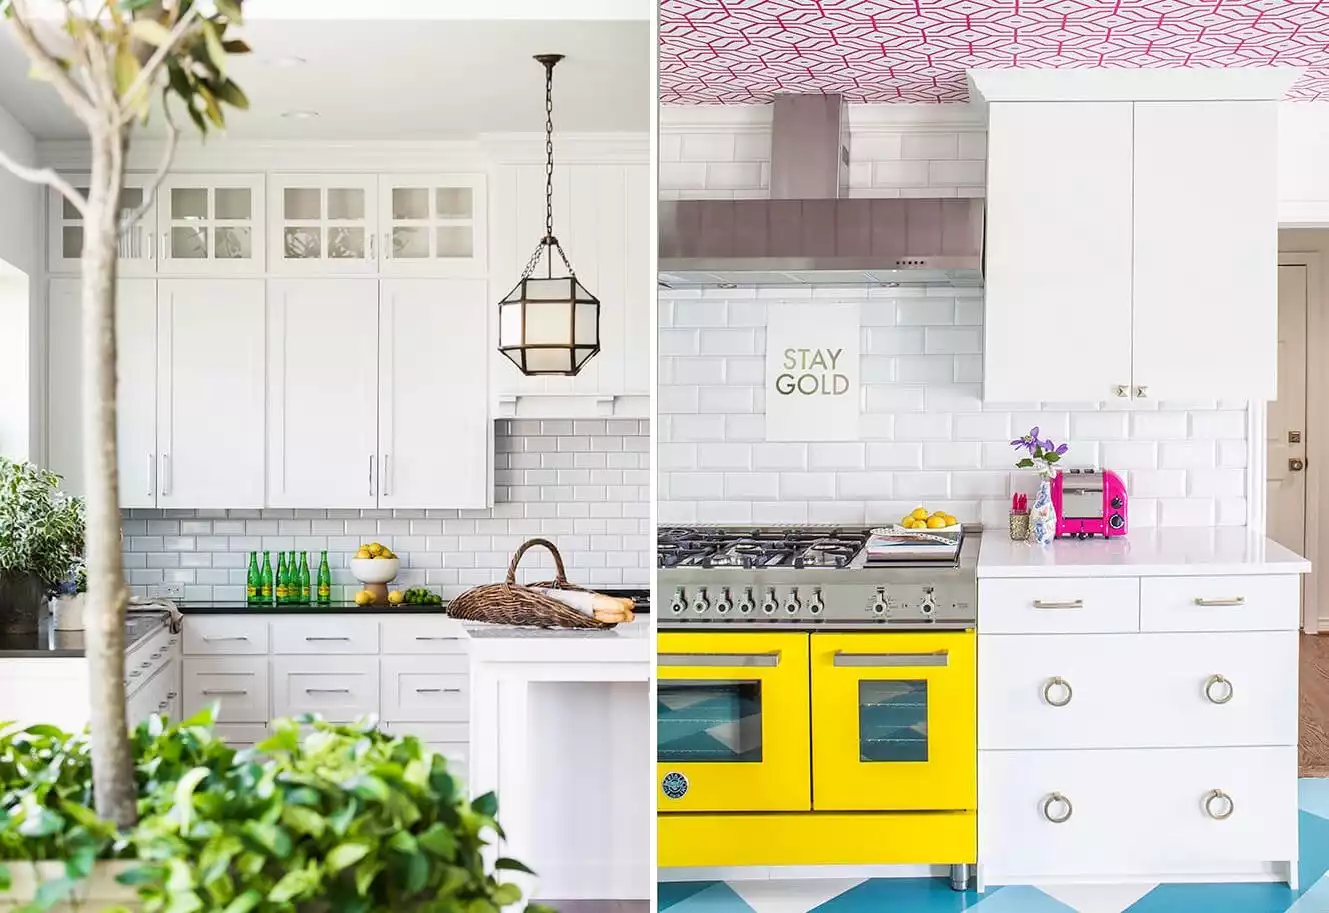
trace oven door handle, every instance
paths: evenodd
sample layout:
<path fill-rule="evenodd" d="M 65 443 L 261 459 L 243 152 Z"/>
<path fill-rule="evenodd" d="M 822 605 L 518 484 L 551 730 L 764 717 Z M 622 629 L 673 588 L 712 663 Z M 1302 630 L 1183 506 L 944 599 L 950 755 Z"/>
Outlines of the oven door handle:
<path fill-rule="evenodd" d="M 781 654 L 780 650 L 765 653 L 705 654 L 671 653 L 660 653 L 657 658 L 657 665 L 663 667 L 667 666 L 676 667 L 684 666 L 693 667 L 741 667 L 772 668 L 779 665 Z"/>
<path fill-rule="evenodd" d="M 841 667 L 943 667 L 948 665 L 948 651 L 943 650 L 930 653 L 848 653 L 841 651 L 836 651 L 833 657 L 833 666 Z"/>

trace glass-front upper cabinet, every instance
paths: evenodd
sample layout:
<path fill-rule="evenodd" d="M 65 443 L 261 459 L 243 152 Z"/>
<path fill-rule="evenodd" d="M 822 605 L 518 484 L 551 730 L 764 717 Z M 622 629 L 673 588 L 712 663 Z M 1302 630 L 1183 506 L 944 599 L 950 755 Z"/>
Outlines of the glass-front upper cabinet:
<path fill-rule="evenodd" d="M 272 272 L 299 275 L 342 273 L 372 274 L 377 272 L 376 222 L 377 180 L 374 175 L 319 175 L 277 174 L 270 177 L 270 266 Z"/>
<path fill-rule="evenodd" d="M 83 218 L 73 204 L 57 191 L 51 190 L 49 196 L 48 239 L 48 269 L 52 274 L 79 273 L 84 236 Z M 136 224 L 121 231 L 118 270 L 121 276 L 150 275 L 156 271 L 155 216 L 151 208 Z M 133 212 L 141 206 L 145 198 L 149 175 L 125 175 L 121 201 L 122 216 Z M 84 175 L 70 176 L 70 183 L 82 194 L 86 195 L 88 177 Z"/>
<path fill-rule="evenodd" d="M 380 178 L 379 197 L 379 230 L 381 234 L 382 272 L 393 275 L 449 277 L 483 277 L 487 275 L 485 178 L 481 175 L 469 174 L 385 175 Z"/>
<path fill-rule="evenodd" d="M 264 271 L 264 180 L 262 176 L 238 174 L 234 175 L 185 175 L 168 177 L 159 188 L 157 203 L 159 273 L 166 274 L 256 274 Z"/>

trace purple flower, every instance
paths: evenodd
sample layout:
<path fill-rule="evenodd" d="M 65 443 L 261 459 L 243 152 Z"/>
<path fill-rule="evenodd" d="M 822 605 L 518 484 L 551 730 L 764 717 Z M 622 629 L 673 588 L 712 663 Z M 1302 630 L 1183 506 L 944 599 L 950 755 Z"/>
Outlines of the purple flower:
<path fill-rule="evenodd" d="M 1037 440 L 1041 430 L 1039 426 L 1034 426 L 1030 431 L 1027 436 L 1028 440 L 1029 439 Z"/>
<path fill-rule="evenodd" d="M 1056 448 L 1055 452 L 1059 455 L 1064 455 L 1068 450 L 1068 444 L 1063 443 Z"/>

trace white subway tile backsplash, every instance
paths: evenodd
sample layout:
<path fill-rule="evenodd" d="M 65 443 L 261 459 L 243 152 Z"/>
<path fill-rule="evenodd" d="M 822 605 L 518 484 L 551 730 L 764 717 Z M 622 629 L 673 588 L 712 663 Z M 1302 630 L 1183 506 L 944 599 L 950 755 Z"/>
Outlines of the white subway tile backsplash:
<path fill-rule="evenodd" d="M 923 465 L 923 444 L 914 442 L 869 442 L 866 447 L 866 466 L 872 470 L 921 469 Z"/>
<path fill-rule="evenodd" d="M 696 444 L 692 464 L 704 470 L 743 470 L 753 468 L 752 445 L 741 443 L 731 443 L 718 442 Z M 665 457 L 658 452 L 657 457 L 662 467 L 665 468 Z M 660 449 L 662 452 L 666 445 L 661 444 Z"/>
<path fill-rule="evenodd" d="M 1124 413 L 1104 412 L 1077 412 L 1071 414 L 1071 432 L 1070 437 L 1074 440 L 1106 441 L 1125 440 L 1129 438 L 1129 415 Z"/>
<path fill-rule="evenodd" d="M 958 134 L 954 132 L 942 133 L 908 133 L 901 135 L 900 158 L 908 160 L 955 159 L 958 153 Z"/>
<path fill-rule="evenodd" d="M 775 473 L 766 473 L 750 471 L 724 473 L 723 497 L 728 500 L 755 500 L 766 501 L 777 500 L 780 496 L 779 474 Z"/>
<path fill-rule="evenodd" d="M 1188 438 L 1189 418 L 1188 413 L 1143 411 L 1132 413 L 1130 419 L 1132 437 L 1156 440 L 1178 440 Z"/>
<path fill-rule="evenodd" d="M 760 471 L 801 470 L 808 468 L 808 449 L 811 445 L 803 443 L 785 443 L 771 442 L 751 444 L 752 469 Z"/>
<path fill-rule="evenodd" d="M 808 468 L 812 470 L 855 470 L 864 468 L 866 456 L 866 444 L 859 442 L 837 442 L 833 443 L 812 443 L 808 445 Z"/>
<path fill-rule="evenodd" d="M 899 472 L 894 475 L 894 491 L 896 497 L 904 500 L 932 498 L 944 498 L 950 496 L 950 474 L 945 472 Z"/>
<path fill-rule="evenodd" d="M 1003 413 L 980 413 L 958 413 L 952 417 L 952 437 L 958 441 L 981 441 L 998 440 L 1012 437 L 1011 416 Z"/>
<path fill-rule="evenodd" d="M 839 472 L 837 476 L 837 485 L 836 490 L 838 499 L 845 501 L 879 500 L 891 497 L 892 493 L 893 475 L 888 472 Z"/>
<path fill-rule="evenodd" d="M 1245 411 L 1190 412 L 1190 436 L 1199 439 L 1225 439 L 1244 438 L 1246 434 L 1247 415 Z"/>
<path fill-rule="evenodd" d="M 1165 468 L 1196 469 L 1208 469 L 1216 466 L 1216 441 L 1190 441 L 1188 442 L 1164 442 L 1159 445 L 1159 466 Z"/>
<path fill-rule="evenodd" d="M 937 442 L 924 443 L 923 448 L 924 466 L 933 469 L 979 469 L 982 463 L 981 444 L 977 442 Z"/>
<path fill-rule="evenodd" d="M 827 500 L 835 498 L 836 475 L 831 472 L 784 472 L 779 474 L 779 498 L 798 500 Z"/>

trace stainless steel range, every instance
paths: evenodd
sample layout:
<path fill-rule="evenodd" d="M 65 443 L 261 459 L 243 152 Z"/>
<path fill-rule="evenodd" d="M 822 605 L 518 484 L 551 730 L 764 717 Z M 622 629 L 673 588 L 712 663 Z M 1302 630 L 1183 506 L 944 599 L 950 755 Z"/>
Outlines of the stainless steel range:
<path fill-rule="evenodd" d="M 661 601 L 659 629 L 668 630 L 766 625 L 786 629 L 907 630 L 968 628 L 976 622 L 978 536 L 958 533 L 916 535 L 917 547 L 905 542 L 883 543 L 870 529 L 854 527 L 697 527 L 661 528 L 657 546 Z"/>

